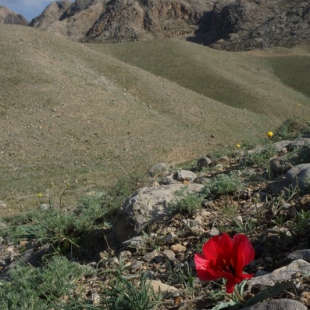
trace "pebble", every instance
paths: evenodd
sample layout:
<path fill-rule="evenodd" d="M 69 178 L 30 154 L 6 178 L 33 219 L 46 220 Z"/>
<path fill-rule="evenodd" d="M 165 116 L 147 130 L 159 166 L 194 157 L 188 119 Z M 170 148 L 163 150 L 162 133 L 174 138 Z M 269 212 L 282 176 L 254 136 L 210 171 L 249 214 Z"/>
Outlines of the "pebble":
<path fill-rule="evenodd" d="M 159 255 L 160 254 L 156 251 L 158 250 L 154 250 L 154 251 L 148 253 L 143 256 L 143 260 L 147 261 L 148 262 L 152 261 L 153 259 Z"/>
<path fill-rule="evenodd" d="M 166 244 L 173 242 L 174 239 L 178 237 L 177 236 L 175 233 L 172 232 L 168 234 L 164 237 L 163 242 Z"/>
<path fill-rule="evenodd" d="M 190 228 L 191 234 L 195 236 L 199 236 L 203 234 L 204 233 L 204 229 L 202 227 L 198 226 L 195 226 Z"/>
<path fill-rule="evenodd" d="M 129 251 L 122 251 L 121 253 L 120 251 L 119 258 L 119 259 L 124 261 L 127 260 L 127 259 L 132 257 L 132 253 Z"/>
<path fill-rule="evenodd" d="M 176 244 L 171 246 L 171 250 L 175 253 L 179 253 L 184 252 L 186 251 L 186 247 L 180 244 Z"/>
<path fill-rule="evenodd" d="M 165 250 L 164 249 L 163 254 L 167 259 L 172 261 L 175 260 L 175 253 L 171 250 Z"/>
<path fill-rule="evenodd" d="M 140 261 L 136 261 L 129 267 L 129 271 L 132 273 L 136 273 L 135 272 L 143 267 L 143 263 Z"/>
<path fill-rule="evenodd" d="M 209 234 L 212 236 L 218 236 L 220 233 L 218 229 L 214 227 L 210 230 Z"/>

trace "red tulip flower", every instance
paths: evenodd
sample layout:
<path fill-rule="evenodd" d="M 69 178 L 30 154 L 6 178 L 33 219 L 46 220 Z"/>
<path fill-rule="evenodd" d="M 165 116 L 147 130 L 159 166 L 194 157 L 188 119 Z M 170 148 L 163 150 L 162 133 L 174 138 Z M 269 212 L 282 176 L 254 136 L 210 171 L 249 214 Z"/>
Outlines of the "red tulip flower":
<path fill-rule="evenodd" d="M 245 279 L 252 278 L 253 274 L 244 274 L 243 271 L 244 266 L 248 265 L 254 258 L 255 252 L 253 247 L 246 235 L 241 234 L 237 234 L 231 239 L 228 234 L 225 233 L 220 236 L 213 237 L 205 243 L 202 250 L 203 254 L 196 253 L 194 257 L 197 273 L 200 280 L 205 281 L 215 280 L 221 278 L 227 279 L 226 286 L 226 293 L 232 293 L 236 284 L 241 282 Z"/>

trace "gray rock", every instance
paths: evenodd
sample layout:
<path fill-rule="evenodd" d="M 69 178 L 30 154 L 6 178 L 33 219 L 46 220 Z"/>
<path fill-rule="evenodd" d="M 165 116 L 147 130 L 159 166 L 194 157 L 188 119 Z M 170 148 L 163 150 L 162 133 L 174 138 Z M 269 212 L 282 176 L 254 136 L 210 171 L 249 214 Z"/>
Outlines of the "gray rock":
<path fill-rule="evenodd" d="M 304 147 L 309 147 L 310 145 L 310 138 L 300 138 L 296 139 L 291 143 L 288 146 L 288 150 L 291 151 L 292 151 L 299 148 Z"/>
<path fill-rule="evenodd" d="M 146 242 L 144 238 L 141 236 L 136 236 L 131 239 L 127 240 L 122 243 L 125 248 L 128 247 L 135 248 L 139 248 L 144 246 Z"/>
<path fill-rule="evenodd" d="M 129 271 L 132 273 L 135 273 L 136 271 L 141 269 L 143 267 L 143 263 L 140 261 L 136 261 L 129 267 Z"/>
<path fill-rule="evenodd" d="M 164 250 L 163 253 L 164 256 L 169 260 L 173 261 L 175 258 L 175 253 L 171 250 Z"/>
<path fill-rule="evenodd" d="M 155 293 L 161 292 L 162 293 L 174 293 L 178 292 L 177 288 L 173 287 L 174 286 L 170 286 L 166 284 L 165 284 L 158 280 L 146 280 L 146 285 L 150 285 Z"/>
<path fill-rule="evenodd" d="M 276 282 L 288 280 L 292 279 L 292 276 L 297 273 L 304 275 L 310 272 L 310 263 L 307 262 L 301 259 L 299 259 L 294 261 L 288 265 L 275 270 L 272 272 L 266 275 L 261 276 L 254 278 L 250 281 L 249 280 L 247 291 L 251 292 L 252 286 L 260 284 L 264 286 L 273 286 Z"/>
<path fill-rule="evenodd" d="M 287 148 L 290 143 L 292 143 L 292 141 L 290 140 L 280 140 L 282 141 L 275 142 L 273 145 L 274 148 L 279 152 L 287 152 Z"/>
<path fill-rule="evenodd" d="M 229 164 L 229 158 L 227 156 L 223 156 L 221 157 L 220 157 L 215 160 L 215 164 L 217 165 L 221 164 L 223 166 L 228 166 Z"/>
<path fill-rule="evenodd" d="M 132 257 L 132 253 L 129 251 L 122 251 L 121 253 L 120 251 L 119 258 L 119 259 L 123 261 L 127 260 L 127 259 Z"/>
<path fill-rule="evenodd" d="M 186 186 L 186 189 L 190 192 L 198 192 L 202 190 L 203 185 L 197 184 L 184 185 L 180 184 L 173 184 L 157 187 L 147 187 L 141 188 L 128 199 L 127 199 L 115 218 L 113 229 L 114 236 L 118 242 L 123 242 L 139 234 L 146 226 L 155 221 L 170 213 L 169 204 L 173 201 L 175 201 L 181 197 L 176 197 L 175 192 Z"/>
<path fill-rule="evenodd" d="M 172 243 L 177 237 L 177 235 L 175 233 L 171 232 L 172 233 L 168 233 L 163 239 L 164 244 Z"/>
<path fill-rule="evenodd" d="M 204 229 L 200 226 L 192 226 L 194 227 L 190 227 L 191 234 L 195 236 L 199 236 L 203 234 L 204 233 Z"/>
<path fill-rule="evenodd" d="M 287 159 L 280 157 L 276 158 L 272 158 L 270 161 L 270 169 L 273 174 L 276 175 L 282 174 L 286 172 L 293 167 L 292 166 L 292 165 Z"/>
<path fill-rule="evenodd" d="M 148 262 L 149 262 L 156 258 L 159 254 L 156 250 L 153 251 L 148 253 L 143 256 L 143 260 L 147 261 Z"/>
<path fill-rule="evenodd" d="M 212 164 L 212 160 L 209 158 L 207 157 L 204 157 L 200 158 L 197 162 L 197 167 L 199 170 L 203 168 L 203 167 L 207 167 L 211 165 Z"/>
<path fill-rule="evenodd" d="M 174 184 L 178 184 L 180 183 L 176 180 L 174 178 L 173 174 L 167 176 L 162 180 L 160 182 L 161 184 L 166 185 Z"/>
<path fill-rule="evenodd" d="M 219 230 L 217 228 L 213 227 L 210 231 L 209 234 L 212 236 L 216 236 L 220 234 Z"/>
<path fill-rule="evenodd" d="M 282 179 L 278 180 L 277 180 L 269 185 L 270 190 L 275 194 L 280 194 L 283 190 L 287 192 L 290 189 L 297 188 L 300 190 L 305 190 L 309 188 L 310 178 L 310 164 L 300 164 L 295 166 L 285 173 L 284 177 Z"/>
<path fill-rule="evenodd" d="M 197 175 L 191 171 L 187 170 L 179 170 L 175 173 L 174 177 L 176 180 L 181 182 L 185 180 L 188 181 L 192 182 L 193 181 L 197 178 Z"/>
<path fill-rule="evenodd" d="M 296 260 L 301 259 L 305 261 L 310 262 L 310 249 L 302 249 L 304 250 L 300 250 L 294 251 L 295 252 L 289 254 L 285 259 L 285 261 L 287 261 L 291 262 Z"/>
<path fill-rule="evenodd" d="M 298 301 L 290 299 L 275 299 L 273 300 L 269 300 L 256 304 L 252 306 L 242 308 L 242 310 L 305 310 L 308 308 L 307 307 Z"/>

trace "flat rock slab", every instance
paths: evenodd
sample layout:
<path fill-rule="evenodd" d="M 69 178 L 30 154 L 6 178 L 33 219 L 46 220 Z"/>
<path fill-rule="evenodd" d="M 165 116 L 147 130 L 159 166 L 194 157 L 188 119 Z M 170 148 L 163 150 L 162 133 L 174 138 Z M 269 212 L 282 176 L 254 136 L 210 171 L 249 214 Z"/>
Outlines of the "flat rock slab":
<path fill-rule="evenodd" d="M 179 184 L 172 184 L 156 187 L 145 187 L 138 190 L 128 199 L 125 202 L 117 214 L 113 227 L 114 238 L 119 242 L 123 242 L 141 233 L 141 231 L 151 223 L 169 214 L 170 212 L 169 203 L 176 201 L 181 198 L 176 196 L 175 192 L 185 187 L 188 192 L 200 192 L 204 186 L 200 184 L 191 184 L 187 185 Z"/>
<path fill-rule="evenodd" d="M 273 299 L 275 300 L 271 300 L 265 301 L 249 307 L 242 308 L 242 310 L 305 310 L 308 308 L 307 307 L 298 301 L 289 299 Z"/>
<path fill-rule="evenodd" d="M 249 283 L 247 291 L 251 291 L 252 287 L 255 285 L 272 286 L 276 283 L 281 281 L 290 280 L 294 274 L 300 273 L 301 274 L 306 274 L 310 272 L 310 263 L 307 262 L 301 259 L 299 259 L 292 262 L 288 265 L 275 270 L 272 272 L 268 274 L 261 276 L 253 278 Z"/>

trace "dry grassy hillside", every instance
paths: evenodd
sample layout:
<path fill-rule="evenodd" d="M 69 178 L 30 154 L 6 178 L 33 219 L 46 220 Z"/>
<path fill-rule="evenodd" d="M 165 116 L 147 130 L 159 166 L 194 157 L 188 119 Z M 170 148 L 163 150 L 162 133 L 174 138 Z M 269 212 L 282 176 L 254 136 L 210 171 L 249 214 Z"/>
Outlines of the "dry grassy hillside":
<path fill-rule="evenodd" d="M 175 39 L 159 41 L 126 43 L 117 45 L 94 46 L 71 42 L 63 37 L 27 27 L 0 25 L 0 52 L 1 56 L 0 79 L 0 200 L 4 200 L 10 207 L 27 206 L 37 197 L 37 193 L 45 191 L 56 192 L 65 187 L 65 181 L 70 183 L 68 194 L 79 195 L 83 192 L 109 186 L 122 176 L 134 171 L 142 170 L 159 161 L 178 162 L 194 158 L 225 145 L 234 145 L 240 141 L 262 137 L 267 130 L 274 129 L 285 118 L 294 114 L 309 116 L 309 97 L 286 86 L 273 72 L 272 66 L 266 58 L 250 54 L 220 52 Z M 304 104 L 297 109 L 298 102 Z"/>

